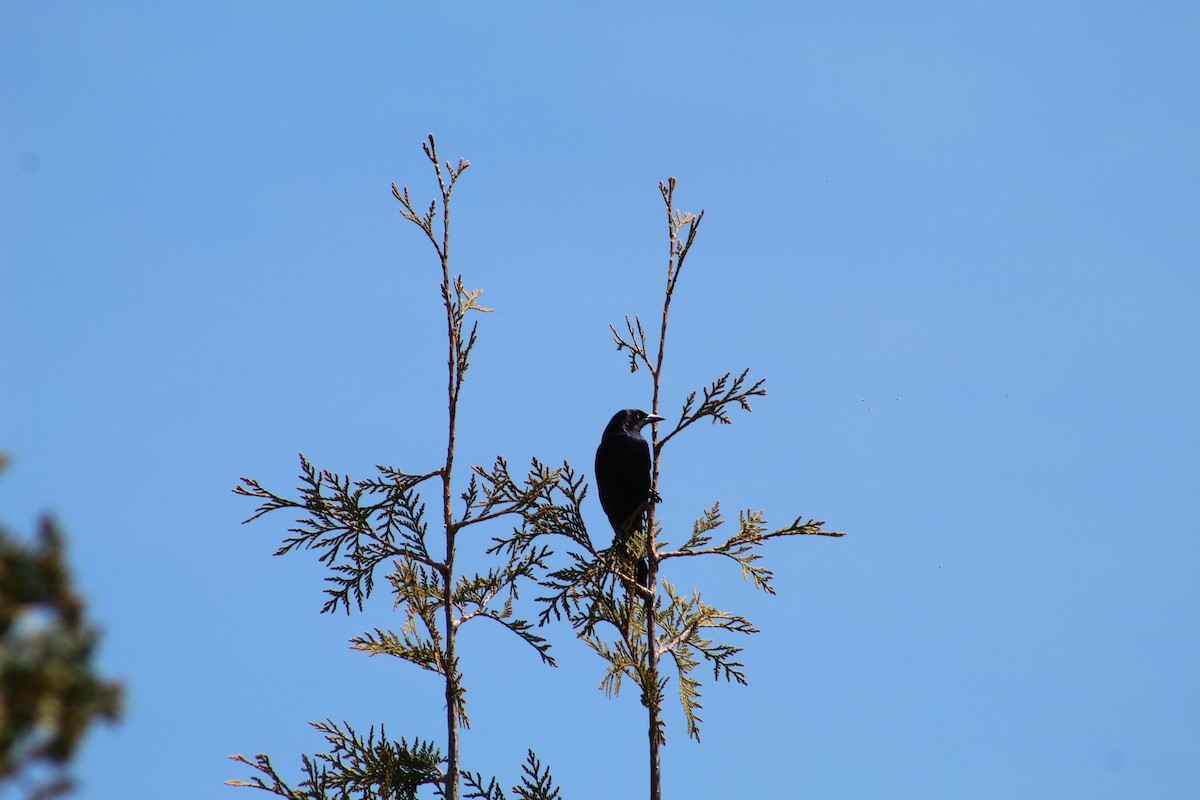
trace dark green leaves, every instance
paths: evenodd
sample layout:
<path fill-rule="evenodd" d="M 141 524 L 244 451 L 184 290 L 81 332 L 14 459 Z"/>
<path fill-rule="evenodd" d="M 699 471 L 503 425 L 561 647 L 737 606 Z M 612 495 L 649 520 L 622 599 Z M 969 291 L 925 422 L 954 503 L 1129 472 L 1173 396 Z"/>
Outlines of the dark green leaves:
<path fill-rule="evenodd" d="M 543 767 L 532 750 L 528 750 L 526 760 L 522 766 L 522 774 L 520 783 L 512 787 L 513 796 L 518 800 L 562 800 L 561 790 L 554 783 L 549 767 Z M 467 790 L 463 797 L 469 800 L 506 800 L 506 796 L 497 779 L 493 778 L 485 782 L 485 778 L 479 773 L 463 773 L 463 782 Z"/>
<path fill-rule="evenodd" d="M 245 477 L 233 492 L 263 501 L 246 523 L 276 510 L 290 510 L 299 517 L 275 555 L 282 555 L 297 549 L 313 549 L 321 551 L 318 560 L 329 567 L 332 574 L 325 579 L 334 586 L 325 591 L 330 597 L 323 606 L 322 613 L 336 611 L 340 605 L 349 614 L 352 601 L 359 609 L 374 589 L 374 571 L 380 564 L 395 559 L 419 563 L 438 571 L 445 567 L 430 556 L 426 541 L 427 527 L 423 518 L 425 507 L 415 489 L 423 481 L 440 475 L 440 470 L 418 475 L 404 473 L 391 467 L 377 467 L 380 476 L 353 482 L 349 476 L 317 469 L 301 454 L 299 499 L 293 500 L 267 490 L 256 480 Z"/>
<path fill-rule="evenodd" d="M 382 724 L 377 739 L 373 725 L 365 737 L 357 733 L 345 722 L 340 726 L 330 720 L 311 724 L 325 736 L 330 750 L 312 756 L 302 755 L 303 778 L 294 789 L 280 777 L 266 754 L 257 754 L 253 760 L 235 754 L 231 759 L 250 766 L 263 775 L 247 780 L 227 780 L 226 785 L 257 788 L 290 800 L 342 800 L 353 797 L 363 800 L 416 800 L 420 786 L 442 783 L 443 777 L 441 766 L 444 758 L 433 742 L 414 739 L 411 744 L 405 739 L 389 740 Z"/>
<path fill-rule="evenodd" d="M 559 471 L 549 469 L 534 457 L 531 467 L 520 484 L 511 476 L 506 459 L 497 455 L 491 470 L 477 465 L 472 467 L 473 474 L 467 489 L 462 495 L 466 508 L 458 523 L 459 527 L 486 521 L 510 514 L 530 515 L 535 513 L 543 500 L 549 496 L 557 486 L 560 479 Z"/>
<path fill-rule="evenodd" d="M 730 405 L 735 405 L 749 413 L 752 409 L 748 398 L 759 396 L 765 396 L 764 379 L 759 379 L 747 387 L 749 370 L 745 369 L 739 376 L 731 379 L 732 373 L 728 372 L 702 389 L 702 398 L 697 406 L 697 392 L 691 392 L 684 402 L 679 419 L 673 429 L 665 436 L 659 439 L 656 446 L 660 451 L 667 441 L 692 424 L 702 419 L 709 418 L 713 423 L 732 424 L 727 410 Z"/>
<path fill-rule="evenodd" d="M 713 538 L 710 534 L 724 523 L 718 502 L 703 513 L 702 517 L 694 522 L 692 535 L 679 549 L 658 552 L 660 561 L 676 558 L 710 555 L 720 555 L 731 559 L 738 563 L 745 579 L 752 580 L 757 589 L 774 594 L 771 584 L 774 574 L 757 563 L 763 556 L 756 550 L 769 540 L 791 536 L 810 535 L 841 537 L 845 533 L 823 530 L 824 522 L 810 520 L 802 523 L 800 517 L 785 527 L 769 532 L 762 511 L 746 510 L 739 513 L 739 529 L 720 544 L 712 545 Z"/>

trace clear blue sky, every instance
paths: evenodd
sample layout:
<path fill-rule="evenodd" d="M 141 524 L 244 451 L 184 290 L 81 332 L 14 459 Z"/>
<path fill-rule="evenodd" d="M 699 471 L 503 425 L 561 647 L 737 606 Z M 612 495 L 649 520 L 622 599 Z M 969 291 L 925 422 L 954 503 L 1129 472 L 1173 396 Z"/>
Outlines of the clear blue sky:
<path fill-rule="evenodd" d="M 13 462 L 0 484 L 3 523 L 28 532 L 43 508 L 65 524 L 76 574 L 105 632 L 102 667 L 129 686 L 126 721 L 92 736 L 79 765 L 83 799 L 250 797 L 220 781 L 248 775 L 225 756 L 266 750 L 288 771 L 322 743 L 308 720 L 385 721 L 391 734 L 438 736 L 442 708 L 430 675 L 347 651 L 348 636 L 396 621 L 382 595 L 362 616 L 319 616 L 321 573 L 307 556 L 273 559 L 283 520 L 240 526 L 253 505 L 228 491 L 245 474 L 281 490 L 294 486 L 297 451 L 330 468 L 362 475 L 378 462 L 431 470 L 441 449 L 443 348 L 432 249 L 396 212 L 391 180 L 431 196 L 420 140 L 433 130 L 445 156 L 473 162 L 457 193 L 456 265 L 490 305 L 464 399 L 462 463 L 566 459 L 588 471 L 602 425 L 616 408 L 649 405 L 647 385 L 612 349 L 607 325 L 635 312 L 649 319 L 660 303 L 664 251 L 659 179 L 678 176 L 680 205 L 708 213 L 673 309 L 665 408 L 722 371 L 751 367 L 771 392 L 730 428 L 697 427 L 664 457 L 663 513 L 677 533 L 710 501 L 765 509 L 772 520 L 813 515 L 852 535 L 772 546 L 780 596 L 761 598 L 720 563 L 675 577 L 763 628 L 748 644 L 750 687 L 708 686 L 703 744 L 689 743 L 674 711 L 664 758 L 667 798 L 1195 798 L 1200 792 L 1200 547 L 1195 504 L 1200 477 L 1200 7 L 1193 3 L 598 4 L 6 3 L 0 10 L 0 443 Z M 634 693 L 609 702 L 596 690 L 601 666 L 562 630 L 552 629 L 560 670 L 488 629 L 465 630 L 465 668 L 475 724 L 464 741 L 466 767 L 512 779 L 528 746 L 549 762 L 570 800 L 643 796 L 644 722 Z"/>

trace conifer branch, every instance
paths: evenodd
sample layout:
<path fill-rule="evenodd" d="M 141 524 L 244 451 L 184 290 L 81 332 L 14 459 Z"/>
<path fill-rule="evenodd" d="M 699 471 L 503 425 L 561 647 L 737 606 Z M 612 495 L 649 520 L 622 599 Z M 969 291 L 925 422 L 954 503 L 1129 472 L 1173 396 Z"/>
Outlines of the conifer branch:
<path fill-rule="evenodd" d="M 628 334 L 628 339 L 622 336 L 613 325 L 608 326 L 612 332 L 617 351 L 629 350 L 630 372 L 636 372 L 643 364 L 649 369 L 653 370 L 647 345 L 646 336 L 639 317 L 635 316 L 632 322 L 627 314 L 625 321 Z"/>
<path fill-rule="evenodd" d="M 445 671 L 441 650 L 430 641 L 424 641 L 406 629 L 400 634 L 375 628 L 375 634 L 366 633 L 351 639 L 352 648 L 373 655 L 391 655 L 414 664 L 429 671 L 444 675 Z"/>
<path fill-rule="evenodd" d="M 533 632 L 533 625 L 525 620 L 513 618 L 512 601 L 505 603 L 502 609 L 498 611 L 494 608 L 486 607 L 481 608 L 469 614 L 462 620 L 478 617 L 492 619 L 511 631 L 536 650 L 544 663 L 549 666 L 556 667 L 558 663 L 549 653 L 551 645 L 545 638 Z"/>
<path fill-rule="evenodd" d="M 545 638 L 533 632 L 531 623 L 514 617 L 514 602 L 518 595 L 516 587 L 520 578 L 535 578 L 535 571 L 544 570 L 550 553 L 547 547 L 512 555 L 508 563 L 498 569 L 491 569 L 485 574 L 477 574 L 469 578 L 460 578 L 454 596 L 455 605 L 460 608 L 473 607 L 471 611 L 463 613 L 456 622 L 456 627 L 476 617 L 491 619 L 504 626 L 534 648 L 545 663 L 551 666 L 557 666 L 553 657 L 548 654 L 550 644 Z M 506 599 L 498 610 L 493 603 L 501 593 L 506 593 Z"/>
<path fill-rule="evenodd" d="M 354 794 L 363 798 L 386 798 L 397 800 L 416 800 L 420 786 L 443 783 L 442 754 L 432 742 L 414 739 L 411 744 L 405 739 L 388 740 L 384 727 L 380 726 L 378 740 L 373 725 L 365 737 L 357 733 L 346 723 L 341 726 L 328 719 L 311 725 L 323 734 L 330 748 L 328 752 L 302 756 L 304 779 L 293 789 L 279 775 L 266 754 L 257 754 L 253 760 L 234 754 L 231 759 L 255 769 L 266 777 L 255 776 L 249 780 L 226 780 L 226 785 L 256 788 L 289 800 L 341 800 Z"/>
<path fill-rule="evenodd" d="M 443 646 L 442 632 L 437 615 L 445 607 L 445 598 L 441 578 L 429 572 L 421 566 L 397 561 L 394 571 L 387 576 L 396 599 L 395 606 L 403 609 L 406 615 L 404 629 L 413 636 L 422 636 L 440 650 Z M 418 631 L 417 622 L 421 623 L 422 632 Z"/>
<path fill-rule="evenodd" d="M 359 609 L 374 590 L 374 570 L 381 562 L 398 559 L 420 563 L 441 573 L 446 566 L 430 556 L 425 539 L 428 530 L 423 518 L 425 507 L 415 489 L 421 482 L 440 475 L 440 470 L 413 476 L 390 467 L 378 466 L 381 477 L 354 481 L 348 476 L 317 469 L 300 453 L 301 474 L 298 501 L 287 498 L 265 489 L 257 480 L 243 477 L 233 492 L 262 500 L 257 511 L 244 522 L 250 522 L 272 511 L 291 510 L 301 515 L 276 553 L 281 556 L 295 549 L 314 549 L 322 551 L 317 560 L 329 567 L 332 574 L 325 579 L 335 587 L 325 591 L 330 597 L 323 606 L 322 613 L 335 612 L 339 606 L 349 613 L 352 599 Z M 377 503 L 369 500 L 379 495 L 384 496 Z"/>
<path fill-rule="evenodd" d="M 522 776 L 521 783 L 513 787 L 514 795 L 521 800 L 562 800 L 561 790 L 554 783 L 549 766 L 543 767 L 533 750 L 527 750 L 527 758 L 522 768 Z"/>
<path fill-rule="evenodd" d="M 443 235 L 440 242 L 434 230 L 433 222 L 437 217 L 437 200 L 431 200 L 429 207 L 425 212 L 419 212 L 414 208 L 407 185 L 401 191 L 393 182 L 391 186 L 393 195 L 401 203 L 401 215 L 421 228 L 433 245 L 440 259 L 445 261 L 448 255 L 449 243 L 448 226 L 444 226 Z M 433 165 L 441 196 L 444 212 L 448 206 L 454 186 L 461 175 L 471 164 L 464 159 L 460 159 L 456 168 L 449 161 L 445 162 L 445 174 L 439 160 L 433 135 L 431 133 L 422 145 L 423 150 Z"/>
<path fill-rule="evenodd" d="M 531 546 L 537 537 L 547 535 L 563 536 L 590 555 L 595 556 L 597 551 L 590 538 L 583 520 L 582 504 L 587 495 L 587 486 L 583 477 L 566 462 L 551 473 L 535 458 L 526 486 L 540 494 L 533 498 L 533 504 L 523 508 L 523 525 L 507 537 L 497 537 L 488 552 L 517 551 Z M 548 480 L 549 476 L 557 476 L 555 481 Z"/>
<path fill-rule="evenodd" d="M 512 787 L 513 796 L 518 800 L 563 800 L 560 789 L 555 785 L 549 767 L 542 765 L 532 750 L 528 750 L 526 760 L 522 766 L 522 774 L 520 783 Z M 463 774 L 463 781 L 467 791 L 463 796 L 469 800 L 506 800 L 506 796 L 497 778 L 486 779 L 478 772 Z"/>
<path fill-rule="evenodd" d="M 473 474 L 467 490 L 461 495 L 467 508 L 458 523 L 458 527 L 487 521 L 511 514 L 527 515 L 537 510 L 540 503 L 547 497 L 557 484 L 560 478 L 559 472 L 550 470 L 536 458 L 532 459 L 532 466 L 520 485 L 510 475 L 506 459 L 497 456 L 491 470 L 478 466 L 471 467 Z M 479 499 L 479 490 L 483 491 L 483 500 Z"/>
<path fill-rule="evenodd" d="M 568 565 L 546 575 L 540 584 L 552 592 L 536 599 L 543 605 L 538 620 L 540 625 L 548 624 L 551 618 L 556 620 L 567 619 L 576 629 L 580 629 L 600 618 L 599 610 L 603 604 L 611 574 L 605 560 L 594 554 L 590 557 L 573 551 L 566 554 L 570 561 Z"/>
<path fill-rule="evenodd" d="M 302 755 L 303 770 L 306 777 L 300 784 L 300 789 L 293 789 L 277 773 L 267 754 L 260 753 L 255 755 L 253 761 L 240 754 L 231 755 L 230 759 L 247 765 L 267 776 L 268 782 L 256 775 L 247 781 L 235 779 L 225 780 L 226 785 L 261 789 L 277 796 L 295 800 L 309 800 L 309 798 L 323 798 L 327 796 L 324 790 L 327 771 L 319 766 L 307 753 Z"/>
<path fill-rule="evenodd" d="M 667 208 L 669 228 L 669 238 L 671 245 L 671 257 L 668 263 L 668 272 L 666 294 L 668 298 L 673 295 L 675 287 L 687 256 L 693 244 L 705 213 L 702 209 L 698 215 L 674 209 L 673 196 L 677 181 L 674 177 L 669 177 L 666 183 L 660 182 L 659 187 Z M 681 239 L 680 234 L 686 230 L 686 237 Z"/>
<path fill-rule="evenodd" d="M 759 379 L 746 389 L 746 384 L 749 370 L 745 369 L 738 377 L 731 379 L 732 373 L 728 372 L 702 389 L 702 399 L 697 407 L 696 403 L 697 395 L 694 390 L 687 396 L 675 427 L 665 436 L 658 440 L 657 449 L 661 450 L 669 440 L 695 422 L 705 418 L 710 418 L 713 424 L 732 424 L 726 407 L 734 404 L 748 412 L 752 411 L 748 398 L 767 395 L 764 387 L 765 379 Z"/>
<path fill-rule="evenodd" d="M 733 659 L 743 648 L 716 643 L 703 632 L 713 629 L 745 634 L 752 634 L 758 632 L 746 618 L 720 610 L 703 602 L 700 593 L 694 589 L 689 599 L 676 594 L 674 586 L 664 580 L 663 587 L 671 602 L 660 612 L 659 620 L 663 633 L 659 643 L 659 655 L 671 655 L 676 667 L 680 701 L 686 717 L 689 737 L 700 740 L 700 682 L 690 675 L 699 663 L 695 656 L 696 652 L 713 665 L 714 679 L 721 678 L 745 685 L 744 664 Z"/>
<path fill-rule="evenodd" d="M 594 635 L 582 635 L 583 641 L 609 664 L 598 687 L 609 697 L 618 695 L 624 678 L 628 676 L 633 678 L 644 691 L 645 687 L 644 680 L 647 674 L 645 670 L 645 650 L 641 642 L 633 635 L 623 636 L 612 643 Z"/>
<path fill-rule="evenodd" d="M 565 554 L 568 564 L 543 576 L 538 583 L 552 592 L 537 599 L 541 606 L 537 624 L 545 625 L 552 619 L 568 619 L 578 628 L 587 624 L 592 615 L 585 610 L 601 602 L 616 573 L 607 551 L 598 550 L 593 544 L 584 522 L 582 504 L 587 494 L 587 487 L 583 477 L 566 462 L 553 472 L 535 460 L 525 485 L 529 491 L 528 497 L 520 495 L 523 503 L 527 499 L 533 504 L 523 506 L 523 525 L 509 536 L 495 538 L 489 553 L 506 552 L 511 559 L 536 548 L 541 536 L 564 536 L 572 547 Z M 632 576 L 623 574 L 622 579 L 631 580 Z"/>
<path fill-rule="evenodd" d="M 800 517 L 787 526 L 769 532 L 762 512 L 749 509 L 739 512 L 739 527 L 737 532 L 718 545 L 708 546 L 712 540 L 710 533 L 725 522 L 721 517 L 719 503 L 704 512 L 703 516 L 694 523 L 692 536 L 678 549 L 657 554 L 660 560 L 708 555 L 720 555 L 734 560 L 742 569 L 744 579 L 752 580 L 756 588 L 770 594 L 775 593 L 771 583 L 774 577 L 772 571 L 755 563 L 763 557 L 754 550 L 771 540 L 790 536 L 811 535 L 834 537 L 845 536 L 843 532 L 823 530 L 824 522 L 811 520 L 803 523 Z"/>
<path fill-rule="evenodd" d="M 462 772 L 462 779 L 465 791 L 462 797 L 468 800 L 506 800 L 506 796 L 498 779 L 494 777 L 487 779 L 481 773 Z"/>

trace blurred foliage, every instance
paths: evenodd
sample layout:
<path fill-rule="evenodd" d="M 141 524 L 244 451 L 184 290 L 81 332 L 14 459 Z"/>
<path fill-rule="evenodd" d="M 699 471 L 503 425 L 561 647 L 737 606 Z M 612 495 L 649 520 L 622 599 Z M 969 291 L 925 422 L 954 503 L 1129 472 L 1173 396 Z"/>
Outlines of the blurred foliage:
<path fill-rule="evenodd" d="M 93 720 L 115 721 L 120 716 L 122 691 L 119 684 L 99 678 L 92 663 L 99 636 L 87 621 L 83 599 L 74 591 L 65 560 L 63 537 L 51 519 L 43 518 L 33 543 L 22 542 L 0 526 L 0 790 L 14 790 L 30 800 L 62 796 L 74 785 L 68 768 Z"/>

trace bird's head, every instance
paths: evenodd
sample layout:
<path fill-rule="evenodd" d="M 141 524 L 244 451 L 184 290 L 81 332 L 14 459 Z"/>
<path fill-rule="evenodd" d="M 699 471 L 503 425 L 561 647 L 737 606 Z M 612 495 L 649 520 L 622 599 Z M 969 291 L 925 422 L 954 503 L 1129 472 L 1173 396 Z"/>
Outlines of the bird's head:
<path fill-rule="evenodd" d="M 644 426 L 665 420 L 665 418 L 636 409 L 626 409 L 618 412 L 609 423 L 609 427 L 620 427 L 632 433 L 639 433 Z"/>

